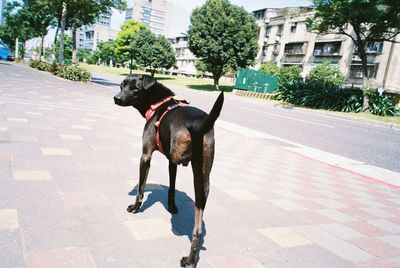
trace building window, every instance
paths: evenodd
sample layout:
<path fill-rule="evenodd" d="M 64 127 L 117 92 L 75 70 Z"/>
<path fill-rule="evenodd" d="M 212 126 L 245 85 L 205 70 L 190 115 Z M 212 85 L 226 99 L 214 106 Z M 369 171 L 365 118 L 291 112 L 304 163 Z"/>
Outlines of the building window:
<path fill-rule="evenodd" d="M 297 22 L 293 23 L 291 25 L 290 31 L 291 33 L 295 33 L 297 28 Z"/>
<path fill-rule="evenodd" d="M 340 52 L 341 45 L 341 41 L 337 41 L 339 42 L 333 42 L 319 43 L 315 43 L 314 52 L 314 56 L 339 56 Z"/>
<path fill-rule="evenodd" d="M 360 65 L 351 65 L 350 68 L 350 72 L 349 76 L 352 78 L 363 78 L 363 73 L 362 66 Z M 368 65 L 367 68 L 368 78 L 376 78 L 377 73 L 379 65 L 380 64 L 375 64 L 371 65 Z"/>
<path fill-rule="evenodd" d="M 383 47 L 383 42 L 379 41 L 375 41 L 377 42 L 368 42 L 366 48 L 366 52 L 369 53 L 382 53 Z"/>
<path fill-rule="evenodd" d="M 265 37 L 269 37 L 271 30 L 271 26 L 266 26 Z"/>
<path fill-rule="evenodd" d="M 304 49 L 305 43 L 289 43 L 285 45 L 284 53 L 286 54 L 297 55 L 304 55 L 305 53 L 305 47 Z"/>
<path fill-rule="evenodd" d="M 143 13 L 146 14 L 150 15 L 152 10 L 152 9 L 147 7 L 143 7 Z"/>
<path fill-rule="evenodd" d="M 283 29 L 283 25 L 278 25 L 278 27 L 276 35 L 278 36 L 282 36 Z"/>
<path fill-rule="evenodd" d="M 254 15 L 256 19 L 256 20 L 260 20 L 264 19 L 265 14 L 265 10 L 259 10 L 261 11 L 256 11 L 254 14 Z"/>

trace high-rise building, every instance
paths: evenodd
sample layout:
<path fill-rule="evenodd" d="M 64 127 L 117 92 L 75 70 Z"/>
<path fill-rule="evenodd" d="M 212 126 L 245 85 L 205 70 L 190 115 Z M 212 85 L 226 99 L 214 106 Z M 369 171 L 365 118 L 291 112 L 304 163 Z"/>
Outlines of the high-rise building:
<path fill-rule="evenodd" d="M 83 26 L 77 30 L 76 36 L 77 44 L 77 48 L 83 48 L 92 50 L 96 50 L 99 43 L 107 41 L 115 40 L 117 35 L 118 31 L 110 28 L 111 21 L 111 17 L 108 15 L 100 15 L 100 16 L 96 23 L 92 25 L 87 25 Z"/>
<path fill-rule="evenodd" d="M 5 23 L 5 19 L 4 15 L 5 9 L 7 2 L 7 0 L 0 0 L 0 25 Z"/>
<path fill-rule="evenodd" d="M 162 35 L 167 36 L 169 35 L 170 24 L 171 10 L 171 5 L 169 1 L 163 0 L 134 0 L 130 6 L 128 2 L 128 8 L 126 11 L 125 19 L 133 19 L 141 22 L 145 24 L 153 33 Z"/>

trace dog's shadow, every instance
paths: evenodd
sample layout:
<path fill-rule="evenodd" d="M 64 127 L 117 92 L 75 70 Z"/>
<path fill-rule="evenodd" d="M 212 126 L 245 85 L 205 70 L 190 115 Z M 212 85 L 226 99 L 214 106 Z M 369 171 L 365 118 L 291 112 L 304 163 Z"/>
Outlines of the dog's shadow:
<path fill-rule="evenodd" d="M 178 214 L 171 214 L 171 227 L 174 234 L 178 236 L 187 236 L 191 243 L 192 240 L 192 236 L 194 224 L 194 202 L 186 193 L 176 190 L 175 193 L 175 203 L 178 209 Z M 142 212 L 149 208 L 156 203 L 160 202 L 164 207 L 167 211 L 168 205 L 167 201 L 168 199 L 168 191 L 169 187 L 162 185 L 154 184 L 150 183 L 145 185 L 145 192 L 150 192 L 141 207 L 139 211 Z M 199 250 L 205 250 L 207 249 L 203 246 L 204 242 L 204 238 L 206 235 L 206 229 L 204 221 L 202 223 L 202 236 L 199 245 Z M 137 192 L 137 184 L 129 193 L 129 195 L 136 196 Z"/>

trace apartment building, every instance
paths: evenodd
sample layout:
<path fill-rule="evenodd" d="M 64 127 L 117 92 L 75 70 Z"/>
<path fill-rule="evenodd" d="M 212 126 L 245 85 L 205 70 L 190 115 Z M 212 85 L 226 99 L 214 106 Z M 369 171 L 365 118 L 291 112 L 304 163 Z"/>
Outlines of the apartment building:
<path fill-rule="evenodd" d="M 97 45 L 101 42 L 115 40 L 119 31 L 110 28 L 111 21 L 111 17 L 108 15 L 101 15 L 95 24 L 91 25 L 86 25 L 77 30 L 76 36 L 77 44 L 77 49 L 81 48 L 93 50 L 97 50 Z"/>
<path fill-rule="evenodd" d="M 175 53 L 176 63 L 173 69 L 173 72 L 190 76 L 195 76 L 197 72 L 195 65 L 197 59 L 189 49 L 188 46 L 188 35 L 182 35 L 173 38 L 169 38 L 169 40 Z"/>
<path fill-rule="evenodd" d="M 153 33 L 161 35 L 168 36 L 170 30 L 171 8 L 171 3 L 165 0 L 135 0 L 129 4 L 128 0 L 128 7 L 125 15 L 125 19 L 133 19 L 141 22 L 145 24 Z"/>
<path fill-rule="evenodd" d="M 330 34 L 326 35 L 320 35 L 307 31 L 306 24 L 306 19 L 314 14 L 313 8 L 309 7 L 296 7 L 292 8 L 269 8 L 253 11 L 259 27 L 259 52 L 257 56 L 257 68 L 264 62 L 275 62 L 280 66 L 289 66 L 296 65 L 302 68 L 302 75 L 305 77 L 311 69 L 325 61 L 338 66 L 346 78 L 346 82 L 347 86 L 361 87 L 362 83 L 362 76 L 361 61 L 357 54 L 356 48 L 351 38 L 343 35 Z M 374 88 L 383 88 L 388 91 L 400 93 L 400 72 L 396 67 L 400 60 L 400 45 L 389 42 L 375 42 L 367 44 L 368 64 L 368 85 Z M 396 38 L 400 41 L 400 37 Z"/>

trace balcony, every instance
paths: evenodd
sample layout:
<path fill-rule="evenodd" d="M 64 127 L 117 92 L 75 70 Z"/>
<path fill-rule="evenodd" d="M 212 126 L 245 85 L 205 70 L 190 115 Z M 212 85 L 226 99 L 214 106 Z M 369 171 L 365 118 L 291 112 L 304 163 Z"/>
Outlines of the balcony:
<path fill-rule="evenodd" d="M 281 62 L 286 63 L 298 64 L 302 63 L 302 62 L 304 58 L 304 54 L 286 54 L 285 52 L 285 54 L 282 58 Z"/>

